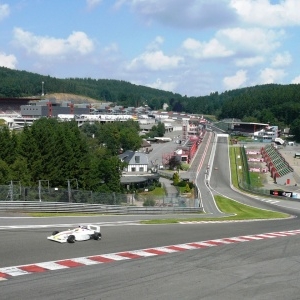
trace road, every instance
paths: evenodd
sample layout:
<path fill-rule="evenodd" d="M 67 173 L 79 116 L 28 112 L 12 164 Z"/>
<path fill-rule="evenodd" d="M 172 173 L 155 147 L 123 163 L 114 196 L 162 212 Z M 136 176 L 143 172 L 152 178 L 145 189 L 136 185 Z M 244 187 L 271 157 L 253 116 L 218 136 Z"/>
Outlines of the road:
<path fill-rule="evenodd" d="M 91 257 L 97 255 L 118 259 L 117 253 L 132 251 L 137 254 L 142 253 L 141 249 L 152 249 L 158 253 L 154 248 L 158 247 L 170 250 L 167 254 L 115 261 L 93 265 L 66 268 L 58 270 L 5 278 L 0 283 L 2 299 L 64 299 L 210 299 L 299 299 L 298 285 L 300 269 L 299 256 L 300 234 L 288 231 L 300 229 L 298 218 L 252 222 L 239 222 L 163 225 L 137 225 L 142 216 L 101 216 L 90 218 L 6 218 L 0 217 L 0 235 L 1 239 L 0 256 L 0 272 L 7 267 L 61 260 L 69 260 L 81 257 Z M 223 138 L 209 144 L 216 146 L 214 159 L 211 168 L 209 184 L 213 193 L 219 193 L 253 206 L 286 212 L 299 217 L 300 204 L 292 201 L 279 200 L 273 204 L 261 199 L 254 199 L 230 189 L 228 147 Z M 57 244 L 46 240 L 46 236 L 56 228 L 90 221 L 100 223 L 103 236 L 102 241 L 92 241 L 72 244 Z M 215 240 L 210 245 L 196 249 L 186 246 L 190 243 Z M 197 178 L 199 185 L 205 185 L 205 174 L 202 167 Z M 202 192 L 203 202 L 209 212 L 214 206 Z M 238 242 L 229 242 L 229 237 L 240 237 Z M 187 250 L 171 251 L 170 249 L 180 249 L 179 244 Z M 257 236 L 261 234 L 274 232 L 278 234 Z M 145 216 L 146 219 L 159 217 L 157 216 Z M 13 229 L 9 226 L 21 226 Z M 204 166 L 208 161 L 202 161 Z"/>

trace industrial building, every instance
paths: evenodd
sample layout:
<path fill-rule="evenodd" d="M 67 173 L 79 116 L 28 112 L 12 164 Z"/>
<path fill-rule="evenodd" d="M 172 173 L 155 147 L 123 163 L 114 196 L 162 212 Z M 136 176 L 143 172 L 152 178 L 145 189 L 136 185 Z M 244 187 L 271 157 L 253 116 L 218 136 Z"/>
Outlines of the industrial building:
<path fill-rule="evenodd" d="M 64 102 L 58 103 L 54 100 L 44 100 L 40 100 L 40 101 L 24 105 L 21 105 L 20 110 L 22 117 L 33 117 L 37 118 L 42 117 L 57 117 L 61 114 L 69 115 L 73 115 L 90 114 L 91 106 L 90 104 L 75 104 L 71 102 Z"/>

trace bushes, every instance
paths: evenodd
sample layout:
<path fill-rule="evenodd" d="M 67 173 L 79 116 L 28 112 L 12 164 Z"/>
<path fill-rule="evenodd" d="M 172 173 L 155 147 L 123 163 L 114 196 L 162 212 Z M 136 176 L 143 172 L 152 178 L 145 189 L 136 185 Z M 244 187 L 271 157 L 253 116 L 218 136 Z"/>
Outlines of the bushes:
<path fill-rule="evenodd" d="M 155 200 L 153 199 L 146 199 L 143 204 L 143 206 L 155 206 Z"/>
<path fill-rule="evenodd" d="M 186 193 L 188 193 L 192 190 L 191 189 L 188 183 L 186 183 L 185 190 Z"/>
<path fill-rule="evenodd" d="M 180 169 L 184 171 L 187 171 L 189 168 L 190 167 L 189 164 L 185 163 L 181 163 Z"/>
<path fill-rule="evenodd" d="M 178 172 L 175 172 L 173 175 L 173 185 L 176 186 L 179 184 L 180 180 L 180 178 Z"/>
<path fill-rule="evenodd" d="M 177 186 L 180 187 L 186 187 L 188 184 L 190 190 L 191 189 L 195 186 L 194 185 L 193 182 L 188 181 L 184 180 L 180 180 L 182 181 L 178 182 Z"/>
<path fill-rule="evenodd" d="M 194 187 L 194 183 L 187 180 L 180 180 L 179 175 L 178 173 L 174 173 L 173 178 L 173 185 L 179 187 L 180 191 L 180 193 L 190 193 Z"/>

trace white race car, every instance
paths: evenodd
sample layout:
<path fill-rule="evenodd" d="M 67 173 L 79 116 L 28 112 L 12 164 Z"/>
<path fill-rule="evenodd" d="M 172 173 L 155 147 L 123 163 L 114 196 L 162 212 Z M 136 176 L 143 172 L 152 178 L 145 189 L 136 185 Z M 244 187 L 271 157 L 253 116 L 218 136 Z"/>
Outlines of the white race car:
<path fill-rule="evenodd" d="M 102 236 L 100 230 L 100 226 L 94 225 L 80 225 L 79 227 L 60 232 L 58 231 L 54 231 L 51 236 L 48 236 L 47 239 L 50 240 L 61 243 L 69 242 L 67 243 L 73 243 L 76 241 L 84 241 L 92 239 L 95 240 L 100 240 Z"/>

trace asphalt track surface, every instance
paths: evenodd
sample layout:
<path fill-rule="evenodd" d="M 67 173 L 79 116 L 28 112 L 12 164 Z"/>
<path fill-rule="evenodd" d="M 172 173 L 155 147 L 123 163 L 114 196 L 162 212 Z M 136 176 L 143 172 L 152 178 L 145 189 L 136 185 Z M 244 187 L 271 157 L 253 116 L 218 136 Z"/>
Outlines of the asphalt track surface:
<path fill-rule="evenodd" d="M 238 222 L 162 225 L 137 225 L 142 216 L 112 216 L 69 218 L 0 218 L 0 272 L 10 267 L 37 263 L 97 256 L 117 257 L 114 253 L 135 251 L 160 247 L 174 249 L 174 245 L 216 240 L 224 240 L 231 237 L 257 237 L 244 242 L 222 242 L 217 245 L 183 251 L 170 252 L 164 255 L 156 255 L 132 259 L 116 260 L 106 263 L 87 265 L 25 275 L 4 277 L 0 282 L 1 299 L 160 299 L 299 299 L 300 249 L 300 235 L 289 232 L 300 229 L 299 214 L 300 205 L 298 202 L 278 200 L 270 203 L 268 199 L 255 199 L 237 192 L 229 188 L 230 178 L 227 146 L 223 139 L 218 139 L 214 160 L 211 170 L 210 185 L 213 194 L 220 193 L 247 204 L 266 209 L 288 212 L 295 217 L 289 219 L 252 222 Z M 72 244 L 58 244 L 45 239 L 55 229 L 66 229 L 73 224 L 90 223 L 100 223 L 103 239 L 99 241 L 90 241 Z M 205 184 L 205 177 L 202 173 L 197 178 L 200 184 Z M 259 238 L 258 234 L 277 233 L 264 236 L 268 238 Z M 159 216 L 144 216 L 145 220 Z"/>

